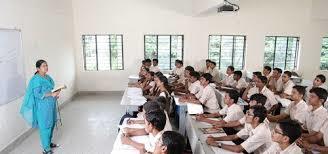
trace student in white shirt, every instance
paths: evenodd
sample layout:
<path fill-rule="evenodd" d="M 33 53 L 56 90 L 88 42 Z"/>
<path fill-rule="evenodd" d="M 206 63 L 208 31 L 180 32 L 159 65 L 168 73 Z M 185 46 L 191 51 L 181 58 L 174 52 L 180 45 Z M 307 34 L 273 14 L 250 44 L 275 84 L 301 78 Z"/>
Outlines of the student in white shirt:
<path fill-rule="evenodd" d="M 324 84 L 326 80 L 326 77 L 322 74 L 318 74 L 320 75 L 317 75 L 313 81 L 313 85 L 312 86 L 308 86 L 306 89 L 306 94 L 304 99 L 307 101 L 308 101 L 310 93 L 310 91 L 312 88 L 319 87 L 327 90 L 327 88 Z"/>
<path fill-rule="evenodd" d="M 214 113 L 218 111 L 219 110 L 219 106 L 218 101 L 215 94 L 214 88 L 209 85 L 212 80 L 212 76 L 208 73 L 206 73 L 202 75 L 200 79 L 201 84 L 203 87 L 202 93 L 199 99 L 195 99 L 193 98 L 190 100 L 185 100 L 182 102 L 194 103 L 198 104 L 202 104 L 204 106 L 204 110 L 205 112 Z"/>
<path fill-rule="evenodd" d="M 186 66 L 184 70 L 184 81 L 182 82 L 175 83 L 174 82 L 173 87 L 175 94 L 180 95 L 182 94 L 180 93 L 188 93 L 189 86 L 191 85 L 190 78 L 190 73 L 195 71 L 193 67 L 191 66 Z"/>
<path fill-rule="evenodd" d="M 265 152 L 263 151 L 265 151 L 270 147 L 272 142 L 271 137 L 271 133 L 268 125 L 265 124 L 264 121 L 266 117 L 267 113 L 265 107 L 261 106 L 253 106 L 247 111 L 246 116 L 246 121 L 245 128 L 240 131 L 235 135 L 230 135 L 226 136 L 218 137 L 209 136 L 206 141 L 208 145 L 214 146 L 230 151 L 239 153 L 245 151 L 249 153 L 255 152 L 253 153 L 258 154 Z M 219 141 L 231 141 L 239 139 L 245 139 L 245 141 L 239 145 L 230 145 L 224 144 L 221 142 L 216 142 Z"/>
<path fill-rule="evenodd" d="M 150 67 L 150 71 L 155 72 L 153 73 L 160 72 L 160 69 L 158 65 L 158 59 L 153 59 L 152 62 L 152 66 Z"/>
<path fill-rule="evenodd" d="M 281 91 L 282 91 L 282 86 L 283 86 L 281 74 L 282 74 L 282 70 L 279 68 L 274 68 L 272 72 L 273 72 L 270 78 L 269 79 L 268 85 L 269 89 L 275 93 Z"/>
<path fill-rule="evenodd" d="M 142 153 L 149 152 L 154 152 L 155 148 L 155 145 L 161 137 L 164 131 L 163 130 L 165 126 L 166 122 L 166 117 L 164 111 L 153 111 L 151 112 L 147 112 L 145 115 L 145 129 L 147 133 L 149 133 L 147 142 L 143 144 L 144 143 L 139 143 L 135 141 L 132 140 L 128 135 L 124 134 L 122 134 L 121 139 L 122 144 L 130 145 L 131 146 L 139 150 L 141 154 Z"/>
<path fill-rule="evenodd" d="M 153 154 L 183 154 L 185 146 L 186 145 L 184 136 L 183 136 L 177 132 L 173 131 L 165 131 L 162 135 L 161 139 L 156 143 L 155 149 Z"/>
<path fill-rule="evenodd" d="M 225 86 L 232 86 L 235 82 L 233 77 L 234 75 L 234 67 L 232 66 L 228 66 L 226 70 L 226 75 L 224 79 L 220 82 L 220 85 Z"/>
<path fill-rule="evenodd" d="M 244 117 L 238 120 L 232 121 L 225 123 L 218 124 L 214 124 L 213 128 L 217 129 L 222 128 L 232 128 L 230 127 L 236 128 L 243 127 L 245 125 L 246 117 L 245 115 Z M 249 105 L 251 107 L 257 105 L 264 106 L 267 100 L 267 97 L 262 94 L 258 93 L 257 94 L 253 94 L 250 98 Z M 239 131 L 233 132 L 230 131 L 230 133 L 228 132 L 225 133 L 228 135 L 231 135 L 235 134 Z M 269 122 L 267 120 L 267 119 L 265 121 Z"/>
<path fill-rule="evenodd" d="M 304 100 L 303 101 L 303 97 L 305 93 L 305 87 L 301 86 L 294 86 L 293 88 L 291 97 L 292 101 L 289 105 L 285 111 L 285 113 L 281 113 L 280 115 L 272 116 L 273 115 L 268 115 L 268 120 L 271 122 L 278 122 L 285 119 L 289 118 L 292 120 L 298 121 L 300 124 L 304 124 L 305 120 L 306 115 L 307 117 L 308 110 L 308 106 Z"/>
<path fill-rule="evenodd" d="M 231 86 L 234 88 L 238 90 L 239 91 L 243 90 L 241 89 L 246 89 L 248 85 L 245 79 L 243 78 L 242 77 L 242 72 L 240 71 L 235 71 L 234 73 L 234 77 L 235 83 Z"/>
<path fill-rule="evenodd" d="M 213 125 L 216 124 L 225 124 L 225 123 L 238 120 L 244 117 L 244 114 L 240 106 L 236 104 L 238 101 L 239 97 L 239 93 L 235 90 L 230 90 L 225 93 L 224 101 L 225 105 L 223 109 L 221 109 L 218 113 L 208 114 L 201 114 L 196 116 L 196 120 L 209 123 Z M 217 117 L 222 117 L 222 120 L 211 120 L 207 118 L 219 118 Z"/>
<path fill-rule="evenodd" d="M 177 78 L 177 82 L 180 83 L 182 83 L 183 85 L 184 81 L 184 72 L 183 61 L 179 60 L 176 60 L 175 63 L 175 67 L 172 72 L 171 74 L 175 77 Z"/>
<path fill-rule="evenodd" d="M 257 90 L 258 92 L 258 88 L 256 86 L 256 82 L 260 79 L 257 77 L 262 76 L 262 73 L 260 72 L 253 72 L 252 80 L 251 81 L 248 85 L 243 94 L 242 97 L 243 100 L 248 101 L 251 95 L 256 94 L 254 93 L 258 93 Z"/>
<path fill-rule="evenodd" d="M 200 74 L 198 72 L 194 71 L 190 73 L 190 80 L 189 80 L 191 83 L 189 87 L 188 88 L 187 94 L 186 94 L 179 98 L 179 101 L 189 99 L 195 98 L 195 99 L 197 98 L 198 99 L 201 95 L 203 87 L 200 82 L 199 80 L 200 76 Z"/>
<path fill-rule="evenodd" d="M 283 75 L 282 76 L 282 80 L 283 84 L 282 91 L 281 91 L 276 94 L 279 94 L 281 98 L 288 98 L 286 99 L 290 98 L 292 91 L 294 85 L 295 85 L 291 79 L 291 75 L 293 74 L 289 71 L 285 71 Z"/>
<path fill-rule="evenodd" d="M 210 72 L 209 72 L 212 76 L 212 81 L 216 83 L 219 83 L 221 81 L 220 78 L 220 73 L 218 69 L 216 67 L 216 62 L 212 61 L 211 61 L 209 66 L 210 70 Z"/>
<path fill-rule="evenodd" d="M 272 68 L 269 66 L 264 66 L 263 71 L 263 76 L 266 76 L 269 80 L 271 76 L 271 74 Z"/>
<path fill-rule="evenodd" d="M 327 92 L 325 89 L 317 87 L 310 90 L 310 95 L 308 104 L 310 105 L 308 108 L 308 112 L 306 117 L 305 120 L 303 127 L 309 133 L 306 133 L 302 134 L 302 137 L 306 138 L 320 131 L 320 129 L 322 126 L 328 115 L 327 110 L 323 107 L 323 103 L 326 101 L 327 97 Z"/>
<path fill-rule="evenodd" d="M 274 129 L 272 135 L 272 139 L 274 142 L 270 147 L 269 149 L 264 152 L 264 154 L 303 154 L 303 153 L 300 147 L 298 147 L 296 143 L 297 139 L 301 136 L 302 130 L 300 125 L 297 121 L 289 120 L 287 121 L 279 122 Z"/>
<path fill-rule="evenodd" d="M 210 66 L 211 60 L 210 59 L 206 59 L 205 63 L 206 61 L 206 63 L 204 67 L 203 66 L 201 70 L 198 71 L 203 74 L 204 73 L 209 73 L 210 72 L 209 69 L 210 71 Z"/>
<path fill-rule="evenodd" d="M 327 153 L 328 151 L 328 120 L 327 118 L 324 124 L 320 130 L 320 132 L 316 133 L 316 134 L 310 137 L 306 140 L 302 138 L 298 140 L 298 144 L 301 148 L 302 147 L 308 151 L 311 151 L 316 153 L 320 152 L 323 153 Z M 320 145 L 317 143 L 322 143 L 323 141 L 324 145 L 320 144 Z"/>

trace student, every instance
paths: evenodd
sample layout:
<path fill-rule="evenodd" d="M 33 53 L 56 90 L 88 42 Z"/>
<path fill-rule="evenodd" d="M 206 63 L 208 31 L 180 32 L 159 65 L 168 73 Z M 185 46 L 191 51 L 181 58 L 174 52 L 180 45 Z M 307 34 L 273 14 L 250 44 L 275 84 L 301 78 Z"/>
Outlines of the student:
<path fill-rule="evenodd" d="M 303 153 L 300 147 L 298 147 L 296 143 L 297 139 L 301 136 L 302 130 L 300 125 L 297 121 L 287 120 L 289 121 L 279 122 L 278 124 L 273 131 L 272 135 L 272 139 L 275 143 L 272 144 L 269 149 L 264 152 L 264 154 L 303 154 Z"/>
<path fill-rule="evenodd" d="M 218 137 L 209 136 L 206 141 L 209 145 L 224 149 L 230 151 L 239 153 L 245 151 L 249 153 L 259 154 L 262 153 L 268 149 L 271 145 L 272 140 L 271 139 L 271 133 L 268 125 L 264 123 L 267 113 L 265 107 L 261 106 L 252 106 L 246 113 L 246 121 L 245 128 L 240 131 L 235 135 L 230 135 L 226 136 Z M 224 144 L 221 142 L 216 142 L 219 141 L 231 141 L 236 140 L 239 139 L 245 139 L 245 141 L 239 145 L 230 145 Z"/>
<path fill-rule="evenodd" d="M 155 72 L 153 73 L 160 72 L 160 69 L 158 65 L 158 59 L 153 59 L 152 62 L 152 66 L 150 67 L 150 71 Z"/>
<path fill-rule="evenodd" d="M 188 87 L 189 87 L 191 83 L 190 82 L 190 73 L 195 71 L 193 67 L 191 66 L 186 66 L 184 70 L 184 81 L 181 83 L 178 82 L 178 83 L 173 84 L 174 88 L 174 91 L 178 93 L 178 94 L 181 93 L 187 93 Z"/>
<path fill-rule="evenodd" d="M 251 95 L 256 93 L 260 93 L 266 96 L 267 97 L 267 101 L 264 106 L 267 109 L 268 113 L 271 113 L 275 111 L 278 107 L 278 103 L 276 99 L 275 98 L 274 94 L 271 90 L 266 87 L 267 82 L 268 82 L 266 77 L 264 76 L 259 76 L 257 82 L 254 84 L 256 85 L 255 88 L 252 89 L 252 93 L 248 92 L 251 90 L 246 89 L 243 95 L 243 98 L 248 98 L 250 94 Z"/>
<path fill-rule="evenodd" d="M 180 96 L 180 100 L 187 99 L 195 98 L 199 98 L 201 95 L 203 88 L 199 80 L 200 76 L 201 75 L 197 72 L 195 71 L 190 73 L 190 77 L 189 82 L 190 80 L 191 84 L 188 88 L 187 94 L 186 94 L 181 97 Z"/>
<path fill-rule="evenodd" d="M 183 83 L 184 81 L 184 74 L 183 61 L 179 60 L 176 60 L 175 63 L 175 67 L 172 72 L 171 74 L 175 77 L 179 78 L 178 79 L 177 82 L 179 83 Z"/>
<path fill-rule="evenodd" d="M 145 129 L 147 133 L 149 133 L 148 137 L 148 141 L 144 144 L 134 141 L 127 135 L 129 134 L 122 134 L 121 139 L 122 144 L 130 145 L 131 146 L 139 150 L 141 154 L 142 153 L 149 152 L 154 152 L 155 148 L 155 145 L 161 137 L 163 133 L 163 130 L 165 126 L 166 122 L 166 117 L 164 111 L 153 111 L 151 112 L 147 112 L 145 115 Z"/>
<path fill-rule="evenodd" d="M 322 126 L 328 115 L 327 110 L 322 106 L 323 104 L 326 100 L 328 95 L 326 90 L 322 88 L 317 87 L 310 90 L 310 95 L 308 104 L 310 105 L 308 108 L 308 112 L 306 117 L 305 120 L 303 127 L 309 133 L 306 133 L 302 134 L 302 137 L 306 138 L 320 131 L 320 129 Z"/>
<path fill-rule="evenodd" d="M 145 73 L 146 72 L 144 76 L 146 77 L 141 81 L 140 81 L 137 83 L 129 86 L 136 87 L 138 87 L 142 89 L 143 90 L 143 94 L 146 95 L 147 95 L 151 92 L 149 91 L 152 91 L 155 86 L 154 77 L 154 72 L 148 71 L 148 73 L 145 69 Z"/>
<path fill-rule="evenodd" d="M 246 116 L 245 116 L 241 118 L 241 119 L 233 121 L 227 122 L 228 123 L 216 124 L 215 123 L 214 128 L 218 129 L 221 128 L 229 128 L 233 127 L 237 128 L 241 126 L 244 126 L 246 120 Z M 266 103 L 267 99 L 267 97 L 262 94 L 259 93 L 252 95 L 250 98 L 249 106 L 251 107 L 257 105 L 262 106 Z M 226 133 L 228 134 L 226 135 L 232 135 L 237 133 L 237 131 L 231 134 Z M 269 123 L 269 122 L 266 118 L 265 122 Z"/>
<path fill-rule="evenodd" d="M 282 91 L 281 91 L 276 94 L 280 94 L 280 97 L 283 98 L 288 98 L 286 99 L 290 98 L 292 91 L 294 85 L 295 85 L 291 79 L 291 75 L 293 74 L 289 71 L 285 71 L 283 75 L 282 76 L 282 83 L 283 81 Z"/>
<path fill-rule="evenodd" d="M 212 76 L 208 73 L 206 73 L 202 75 L 200 79 L 201 84 L 203 87 L 202 93 L 199 99 L 193 98 L 185 100 L 182 100 L 182 102 L 186 102 L 191 103 L 200 104 L 204 105 L 204 110 L 205 112 L 214 113 L 218 111 L 219 109 L 219 105 L 216 97 L 215 92 L 213 87 L 209 85 L 212 79 Z"/>
<path fill-rule="evenodd" d="M 319 87 L 327 90 L 327 88 L 324 84 L 326 80 L 326 77 L 322 74 L 318 74 L 320 75 L 317 75 L 313 81 L 313 85 L 306 88 L 306 94 L 304 99 L 307 101 L 308 101 L 310 93 L 310 91 L 312 88 Z"/>
<path fill-rule="evenodd" d="M 244 115 L 243 111 L 240 106 L 236 104 L 238 101 L 239 97 L 239 93 L 235 90 L 230 90 L 226 92 L 224 99 L 225 107 L 218 112 L 219 113 L 205 114 L 201 114 L 196 116 L 196 120 L 209 123 L 213 125 L 216 124 L 225 124 L 229 122 L 239 120 L 244 117 Z M 213 118 L 222 117 L 225 116 L 222 120 L 212 120 L 206 118 Z"/>
<path fill-rule="evenodd" d="M 328 120 L 327 118 L 324 124 L 320 130 L 320 132 L 319 132 L 314 135 L 308 138 L 312 138 L 307 140 L 309 140 L 310 141 L 305 140 L 302 138 L 297 141 L 298 145 L 303 148 L 307 151 L 311 151 L 314 153 L 320 152 L 321 153 L 328 153 Z M 323 145 L 321 144 L 317 144 L 322 142 L 322 140 L 324 144 Z"/>
<path fill-rule="evenodd" d="M 232 66 L 228 66 L 226 71 L 226 75 L 225 78 L 219 83 L 223 86 L 232 86 L 235 82 L 233 76 L 234 78 L 234 67 Z"/>
<path fill-rule="evenodd" d="M 271 73 L 272 69 L 270 66 L 264 66 L 263 71 L 263 76 L 265 76 L 269 79 L 271 77 Z"/>
<path fill-rule="evenodd" d="M 153 87 L 151 91 L 150 89 L 150 92 L 148 96 L 144 96 L 147 98 L 148 97 L 157 97 L 159 90 L 159 88 L 156 84 L 156 83 L 159 79 L 159 77 L 164 76 L 161 72 L 158 72 L 154 73 L 154 80 L 155 84 L 154 89 Z"/>
<path fill-rule="evenodd" d="M 203 74 L 206 73 L 208 73 L 210 72 L 210 68 L 211 60 L 210 59 L 206 59 L 205 63 L 206 61 L 206 63 L 204 67 L 203 66 L 202 70 L 199 71 Z"/>
<path fill-rule="evenodd" d="M 278 122 L 285 119 L 289 118 L 292 120 L 298 121 L 299 123 L 304 124 L 306 115 L 307 115 L 307 110 L 308 106 L 304 100 L 303 101 L 303 97 L 305 93 L 305 87 L 301 86 L 294 86 L 293 88 L 291 97 L 292 101 L 289 105 L 285 111 L 285 113 L 281 113 L 280 115 L 272 116 L 273 115 L 268 115 L 268 120 L 271 122 Z"/>
<path fill-rule="evenodd" d="M 281 74 L 282 74 L 282 70 L 279 68 L 274 68 L 273 71 L 272 75 L 269 79 L 268 86 L 270 90 L 276 93 L 277 92 L 282 91 L 282 88 L 283 84 Z"/>
<path fill-rule="evenodd" d="M 236 90 L 241 91 L 242 89 L 246 89 L 248 85 L 245 79 L 243 78 L 242 77 L 242 72 L 240 71 L 235 71 L 234 74 L 234 78 L 235 82 L 232 86 L 232 87 L 238 89 Z"/>
<path fill-rule="evenodd" d="M 185 141 L 184 137 L 180 134 L 176 132 L 172 131 L 165 131 L 162 135 L 161 139 L 156 143 L 155 149 L 153 154 L 183 154 L 184 149 L 186 144 Z"/>
<path fill-rule="evenodd" d="M 210 72 L 209 72 L 212 76 L 212 81 L 216 83 L 219 83 L 220 81 L 220 73 L 218 69 L 216 67 L 216 63 L 213 61 L 211 61 L 209 66 Z"/>

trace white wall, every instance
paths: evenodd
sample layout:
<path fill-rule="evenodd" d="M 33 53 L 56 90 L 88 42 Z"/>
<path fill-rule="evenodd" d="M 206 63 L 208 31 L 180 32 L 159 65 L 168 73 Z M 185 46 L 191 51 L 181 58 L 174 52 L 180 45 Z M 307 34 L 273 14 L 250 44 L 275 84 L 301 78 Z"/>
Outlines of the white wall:
<path fill-rule="evenodd" d="M 63 102 L 72 96 L 76 92 L 75 83 L 75 64 L 73 44 L 73 32 L 72 11 L 71 2 L 66 0 L 31 0 L 27 1 L 15 0 L 0 0 L 0 8 L 1 12 L 0 17 L 0 28 L 19 28 L 22 32 L 23 49 L 25 61 L 25 68 L 27 80 L 29 80 L 35 71 L 35 62 L 41 58 L 48 61 L 49 69 L 49 73 L 54 79 L 57 84 L 67 84 L 68 88 L 67 90 L 63 91 L 59 102 Z M 22 134 L 29 128 L 19 114 L 22 98 L 0 107 L 0 151 Z"/>
<path fill-rule="evenodd" d="M 319 73 L 319 62 L 321 46 L 321 38 L 328 34 L 328 21 L 323 19 L 313 18 L 313 13 L 317 5 L 312 7 L 312 1 L 306 0 L 255 0 L 239 1 L 241 8 L 238 13 L 215 14 L 215 13 L 191 17 L 186 15 L 183 9 L 174 10 L 168 5 L 180 5 L 172 3 L 166 5 L 162 5 L 162 0 L 157 6 L 156 1 L 144 0 L 93 0 L 91 4 L 89 0 L 73 0 L 75 36 L 77 77 L 78 90 L 85 91 L 100 91 L 123 90 L 127 82 L 127 78 L 129 74 L 136 73 L 144 54 L 143 39 L 143 34 L 184 34 L 185 38 L 184 45 L 184 60 L 186 64 L 193 64 L 201 59 L 206 59 L 208 56 L 208 34 L 240 34 L 247 35 L 246 62 L 246 69 L 253 70 L 261 69 L 263 61 L 264 49 L 264 39 L 266 35 L 287 35 L 298 36 L 301 38 L 299 71 L 308 79 L 312 79 L 314 74 Z M 114 33 L 123 34 L 124 48 L 124 71 L 118 71 L 86 72 L 83 68 L 83 61 L 81 39 L 81 34 L 107 34 L 105 33 L 116 34 Z M 321 10 L 323 14 L 328 12 Z M 314 14 L 317 18 L 318 13 Z"/>

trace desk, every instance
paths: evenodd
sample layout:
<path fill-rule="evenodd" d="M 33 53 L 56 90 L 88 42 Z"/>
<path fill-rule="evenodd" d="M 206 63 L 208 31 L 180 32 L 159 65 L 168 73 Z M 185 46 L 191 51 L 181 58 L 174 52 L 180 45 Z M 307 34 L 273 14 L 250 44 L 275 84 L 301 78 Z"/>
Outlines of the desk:
<path fill-rule="evenodd" d="M 126 88 L 122 97 L 122 99 L 120 103 L 120 105 L 122 105 L 126 107 L 126 112 L 129 112 L 129 110 L 137 111 L 138 107 L 139 106 L 143 105 L 146 101 L 146 98 L 142 95 L 142 91 L 141 88 L 137 88 L 129 87 L 127 88 Z M 133 95 L 131 94 L 132 92 L 133 94 Z"/>
<path fill-rule="evenodd" d="M 181 103 L 179 102 L 179 98 L 178 96 L 174 96 L 174 99 L 176 104 L 179 108 L 179 113 L 178 111 L 179 119 L 179 133 L 183 135 L 184 137 L 185 135 L 186 125 L 184 124 L 186 124 L 187 108 L 187 104 L 185 103 Z"/>
<path fill-rule="evenodd" d="M 203 134 L 201 130 L 199 128 L 211 127 L 211 125 L 203 122 L 199 122 L 195 120 L 194 120 L 193 116 L 187 115 L 186 120 L 186 130 L 187 134 L 190 144 L 192 152 L 196 154 L 235 154 L 235 153 L 228 151 L 225 150 L 220 148 L 214 147 L 207 145 L 206 140 L 209 135 L 215 136 L 216 137 L 223 136 L 227 135 L 225 133 L 211 134 Z M 222 141 L 222 143 L 227 144 L 233 145 L 235 144 L 231 141 Z"/>

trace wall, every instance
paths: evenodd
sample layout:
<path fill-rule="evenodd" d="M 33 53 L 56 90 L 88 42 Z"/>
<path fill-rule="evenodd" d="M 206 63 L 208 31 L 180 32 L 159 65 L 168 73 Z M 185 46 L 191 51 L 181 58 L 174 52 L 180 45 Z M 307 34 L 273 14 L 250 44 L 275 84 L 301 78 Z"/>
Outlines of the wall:
<path fill-rule="evenodd" d="M 41 58 L 48 61 L 49 69 L 49 73 L 54 79 L 57 85 L 60 84 L 66 84 L 69 88 L 62 92 L 59 102 L 63 102 L 71 97 L 76 93 L 75 82 L 75 65 L 73 39 L 72 7 L 70 1 L 62 0 L 31 0 L 27 1 L 15 0 L 1 0 L 0 11 L 1 9 L 0 20 L 0 28 L 17 28 L 22 30 L 22 37 L 26 77 L 28 81 L 35 71 L 35 62 Z M 0 107 L 0 151 L 3 149 L 18 137 L 29 129 L 27 125 L 20 116 L 19 112 L 22 100 L 21 98 Z"/>
<path fill-rule="evenodd" d="M 202 59 L 206 59 L 208 55 L 208 34 L 240 34 L 247 35 L 246 62 L 246 69 L 251 70 L 258 70 L 262 67 L 264 51 L 264 38 L 268 35 L 287 35 L 298 36 L 301 38 L 300 51 L 300 62 L 298 70 L 306 79 L 312 79 L 314 74 L 319 73 L 319 62 L 321 46 L 321 38 L 328 34 L 328 21 L 317 17 L 321 13 L 316 10 L 318 5 L 312 7 L 312 1 L 306 0 L 277 0 L 273 1 L 267 0 L 257 0 L 239 1 L 241 9 L 236 13 L 226 13 L 222 14 L 212 13 L 191 16 L 186 14 L 184 9 L 176 9 L 179 3 L 172 3 L 164 5 L 155 1 L 145 0 L 95 0 L 91 2 L 86 0 L 73 0 L 74 22 L 76 54 L 77 82 L 78 90 L 83 91 L 102 91 L 123 90 L 127 82 L 128 75 L 136 73 L 144 54 L 143 39 L 143 34 L 184 34 L 184 60 L 186 64 L 193 64 Z M 105 33 L 116 34 L 114 33 L 123 34 L 124 48 L 124 63 L 125 69 L 122 71 L 110 71 L 92 72 L 84 71 L 83 66 L 83 61 L 81 39 L 81 34 L 107 34 Z M 321 9 L 322 14 L 327 13 L 326 11 Z"/>

